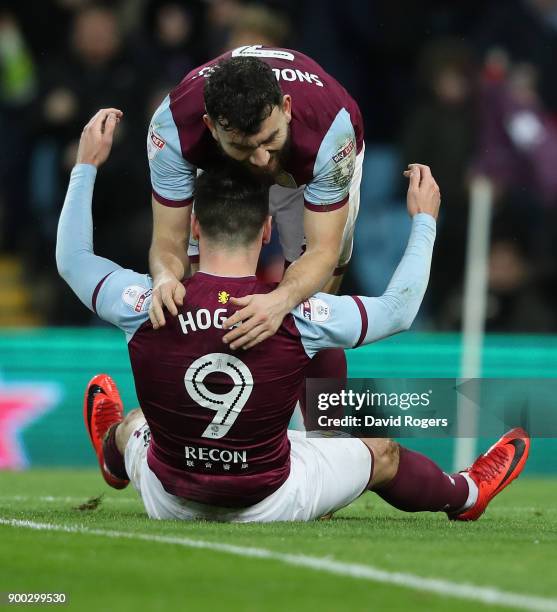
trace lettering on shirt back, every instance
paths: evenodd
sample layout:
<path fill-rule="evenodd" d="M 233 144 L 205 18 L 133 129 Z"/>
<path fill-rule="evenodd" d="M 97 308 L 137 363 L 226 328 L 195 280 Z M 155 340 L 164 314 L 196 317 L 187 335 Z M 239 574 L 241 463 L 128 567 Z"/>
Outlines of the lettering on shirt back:
<path fill-rule="evenodd" d="M 178 315 L 178 317 L 181 327 L 183 333 L 186 334 L 200 330 L 205 330 L 211 327 L 218 329 L 223 329 L 223 323 L 229 315 L 228 314 L 227 309 L 221 308 L 217 309 L 213 312 L 206 308 L 202 308 L 195 311 L 187 311 Z"/>

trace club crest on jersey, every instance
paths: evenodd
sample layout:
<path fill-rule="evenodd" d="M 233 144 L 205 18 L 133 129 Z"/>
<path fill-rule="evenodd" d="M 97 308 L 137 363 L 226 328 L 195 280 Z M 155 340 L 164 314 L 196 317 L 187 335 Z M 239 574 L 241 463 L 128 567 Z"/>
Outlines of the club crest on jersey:
<path fill-rule="evenodd" d="M 218 294 L 218 301 L 220 304 L 224 304 L 228 303 L 229 297 L 230 299 L 230 294 L 225 291 L 220 291 Z"/>
<path fill-rule="evenodd" d="M 313 297 L 305 301 L 300 306 L 300 313 L 304 319 L 318 323 L 326 322 L 330 317 L 330 307 L 323 299 Z"/>
<path fill-rule="evenodd" d="M 132 285 L 125 288 L 122 294 L 122 300 L 129 308 L 135 312 L 141 312 L 146 310 L 149 308 L 151 300 L 152 289 L 136 285 Z"/>
<path fill-rule="evenodd" d="M 152 127 L 149 131 L 147 146 L 148 154 L 148 159 L 152 159 L 163 149 L 166 144 L 165 140 L 155 133 Z"/>

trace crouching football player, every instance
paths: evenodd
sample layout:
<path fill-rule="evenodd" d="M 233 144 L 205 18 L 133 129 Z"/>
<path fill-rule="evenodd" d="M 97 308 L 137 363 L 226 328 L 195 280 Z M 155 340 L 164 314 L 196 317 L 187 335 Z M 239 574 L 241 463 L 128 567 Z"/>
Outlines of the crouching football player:
<path fill-rule="evenodd" d="M 428 167 L 414 164 L 409 171 L 408 209 L 414 223 L 405 253 L 384 295 L 379 298 L 317 295 L 290 312 L 275 335 L 250 349 L 234 352 L 222 343 L 223 321 L 232 314 L 229 298 L 273 291 L 274 285 L 260 283 L 254 275 L 260 249 L 271 235 L 267 189 L 255 179 L 207 172 L 197 180 L 192 230 L 200 245 L 200 271 L 184 282 L 188 297 L 175 318 L 154 332 L 148 313 L 152 282 L 149 276 L 125 269 L 93 253 L 91 208 L 96 170 L 107 159 L 119 113 L 113 109 L 100 110 L 84 130 L 59 225 L 56 257 L 59 271 L 85 305 L 125 332 L 140 408 L 125 416 L 116 386 L 106 374 L 93 378 L 85 393 L 84 420 L 106 482 L 119 489 L 131 482 L 140 494 L 148 516 L 158 519 L 203 519 L 225 521 L 313 520 L 343 507 L 370 489 L 394 506 L 404 511 L 443 511 L 456 520 L 474 520 L 482 514 L 490 500 L 522 472 L 529 450 L 529 437 L 522 429 L 512 430 L 463 473 L 448 475 L 426 457 L 386 439 L 312 438 L 287 430 L 311 358 L 322 349 L 333 347 L 358 347 L 407 329 L 417 313 L 427 286 L 440 196 Z"/>

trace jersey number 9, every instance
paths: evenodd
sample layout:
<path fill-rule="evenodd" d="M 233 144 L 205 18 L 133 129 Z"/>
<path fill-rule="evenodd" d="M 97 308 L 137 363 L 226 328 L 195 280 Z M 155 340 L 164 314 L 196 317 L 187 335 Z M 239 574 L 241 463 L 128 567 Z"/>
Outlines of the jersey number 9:
<path fill-rule="evenodd" d="M 186 389 L 191 398 L 202 407 L 207 408 L 216 412 L 214 418 L 202 434 L 204 438 L 218 439 L 224 437 L 234 423 L 247 402 L 253 389 L 253 378 L 247 365 L 237 357 L 222 353 L 211 353 L 199 358 L 192 363 L 186 372 L 184 379 Z M 205 378 L 210 374 L 215 372 L 227 374 L 233 380 L 233 387 L 226 393 L 218 394 L 210 391 L 204 383 Z"/>

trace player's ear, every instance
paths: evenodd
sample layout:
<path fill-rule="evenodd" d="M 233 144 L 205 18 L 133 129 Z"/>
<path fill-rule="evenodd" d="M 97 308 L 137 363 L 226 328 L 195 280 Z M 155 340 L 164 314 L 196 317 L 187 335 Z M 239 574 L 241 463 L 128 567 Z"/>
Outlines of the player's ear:
<path fill-rule="evenodd" d="M 204 114 L 203 117 L 203 121 L 215 140 L 218 140 L 216 130 L 215 124 L 209 116 L 208 114 Z"/>
<path fill-rule="evenodd" d="M 200 234 L 200 225 L 195 213 L 192 213 L 191 222 L 191 232 L 192 236 L 195 240 L 199 240 Z"/>
<path fill-rule="evenodd" d="M 282 109 L 282 111 L 286 116 L 289 123 L 291 119 L 291 115 L 292 101 L 291 96 L 287 94 L 283 96 Z"/>
<path fill-rule="evenodd" d="M 270 242 L 272 233 L 272 217 L 268 216 L 264 223 L 263 229 L 262 242 L 263 245 L 267 244 Z"/>

